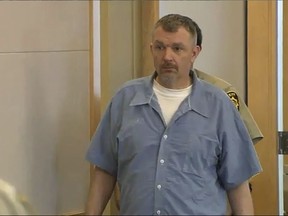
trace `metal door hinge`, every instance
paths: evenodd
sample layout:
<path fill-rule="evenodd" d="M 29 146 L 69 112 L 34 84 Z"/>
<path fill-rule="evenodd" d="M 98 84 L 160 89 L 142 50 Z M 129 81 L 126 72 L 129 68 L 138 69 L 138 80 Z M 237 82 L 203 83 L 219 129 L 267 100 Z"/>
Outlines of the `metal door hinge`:
<path fill-rule="evenodd" d="M 284 155 L 288 154 L 288 131 L 281 131 L 283 132 L 278 132 L 278 154 L 282 154 Z"/>

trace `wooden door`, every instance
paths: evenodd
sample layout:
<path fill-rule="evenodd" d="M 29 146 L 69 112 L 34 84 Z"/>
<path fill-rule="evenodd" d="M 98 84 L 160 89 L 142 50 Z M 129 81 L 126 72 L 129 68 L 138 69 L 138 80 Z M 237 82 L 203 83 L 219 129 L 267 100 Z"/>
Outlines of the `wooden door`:
<path fill-rule="evenodd" d="M 263 168 L 263 172 L 252 179 L 253 190 L 252 194 L 254 203 L 255 214 L 262 214 L 274 215 L 278 214 L 278 181 L 277 177 L 278 173 L 277 158 L 277 125 L 276 74 L 276 1 L 265 0 L 261 1 L 248 1 L 247 20 L 247 40 L 248 84 L 248 105 L 264 136 L 264 138 L 260 143 L 256 144 L 256 149 Z"/>

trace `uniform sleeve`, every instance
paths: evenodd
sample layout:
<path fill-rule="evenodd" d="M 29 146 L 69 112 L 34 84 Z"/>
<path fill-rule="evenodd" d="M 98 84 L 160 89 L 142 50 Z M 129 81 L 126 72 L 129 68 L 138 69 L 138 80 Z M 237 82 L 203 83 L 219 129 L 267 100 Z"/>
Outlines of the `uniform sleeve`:
<path fill-rule="evenodd" d="M 86 154 L 86 159 L 91 163 L 104 170 L 113 176 L 117 176 L 117 156 L 115 128 L 117 124 L 116 124 L 115 120 L 112 115 L 112 104 L 110 104 L 107 109 L 97 128 L 95 133 L 92 138 L 89 149 Z"/>
<path fill-rule="evenodd" d="M 244 124 L 237 110 L 233 108 L 233 104 L 228 101 L 225 105 L 223 112 L 223 116 L 220 117 L 221 124 L 219 124 L 219 136 L 220 142 L 222 146 L 221 156 L 219 158 L 218 175 L 223 186 L 227 190 L 231 189 L 239 185 L 245 181 L 249 179 L 258 173 L 262 171 L 256 151 L 250 137 Z"/>
<path fill-rule="evenodd" d="M 236 108 L 239 112 L 242 119 L 247 129 L 251 139 L 252 139 L 254 145 L 255 144 L 259 142 L 259 141 L 263 139 L 263 135 L 260 130 L 257 124 L 247 106 L 244 101 L 239 95 L 236 90 L 236 89 L 230 86 L 231 87 L 226 88 L 225 90 L 226 94 L 230 97 L 230 99 Z"/>

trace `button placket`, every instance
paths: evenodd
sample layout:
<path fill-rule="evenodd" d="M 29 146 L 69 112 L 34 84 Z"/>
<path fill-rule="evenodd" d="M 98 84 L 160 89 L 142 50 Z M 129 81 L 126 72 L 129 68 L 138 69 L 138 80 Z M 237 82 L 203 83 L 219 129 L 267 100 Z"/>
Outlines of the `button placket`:
<path fill-rule="evenodd" d="M 164 175 L 165 170 L 164 167 L 165 169 L 166 159 L 166 146 L 167 146 L 165 142 L 166 142 L 168 138 L 167 131 L 165 131 L 165 132 L 162 136 L 162 138 L 160 142 L 160 148 L 158 154 L 158 161 L 156 178 L 155 191 L 155 203 L 154 210 L 156 215 L 161 215 L 161 211 L 160 209 L 162 208 L 163 194 L 164 191 L 161 191 L 165 188 L 163 188 L 161 183 L 163 182 L 165 174 Z"/>

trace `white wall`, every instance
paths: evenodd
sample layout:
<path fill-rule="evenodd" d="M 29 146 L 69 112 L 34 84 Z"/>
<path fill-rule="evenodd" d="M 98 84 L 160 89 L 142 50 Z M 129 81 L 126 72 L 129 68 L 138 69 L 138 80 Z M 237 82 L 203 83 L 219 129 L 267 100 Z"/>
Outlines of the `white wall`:
<path fill-rule="evenodd" d="M 89 142 L 89 20 L 88 1 L 0 1 L 0 103 L 0 177 L 14 185 L 19 192 L 25 195 L 34 207 L 38 215 L 55 214 L 83 211 L 89 179 L 89 165 L 84 159 L 85 152 Z"/>
<path fill-rule="evenodd" d="M 241 96 L 245 95 L 245 49 L 245 1 L 160 1 L 160 17 L 161 17 L 169 13 L 177 13 L 188 16 L 197 22 L 202 31 L 203 37 L 203 49 L 196 61 L 195 67 L 208 73 L 213 74 L 222 78 L 229 82 L 237 88 Z"/>

